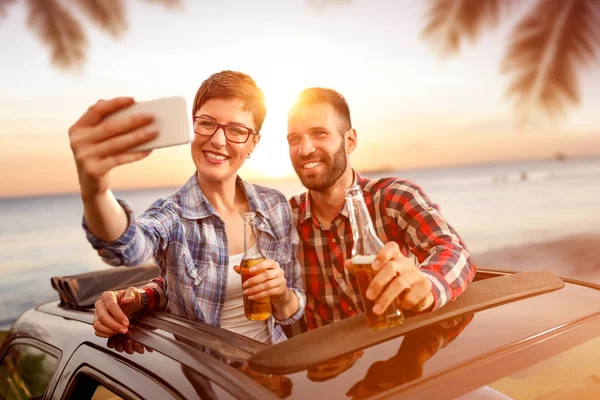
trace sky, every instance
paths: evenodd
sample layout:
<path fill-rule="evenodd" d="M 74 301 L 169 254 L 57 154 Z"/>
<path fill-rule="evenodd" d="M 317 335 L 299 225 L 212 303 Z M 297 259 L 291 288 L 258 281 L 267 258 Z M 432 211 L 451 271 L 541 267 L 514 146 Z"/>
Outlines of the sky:
<path fill-rule="evenodd" d="M 600 147 L 600 69 L 597 63 L 579 71 L 581 104 L 570 108 L 565 118 L 537 119 L 525 129 L 519 129 L 511 102 L 504 95 L 511 80 L 499 71 L 510 33 L 519 17 L 530 9 L 534 1 L 523 1 L 495 30 L 485 30 L 477 42 L 465 45 L 459 55 L 443 61 L 421 37 L 428 1 L 350 0 L 257 0 L 183 1 L 181 7 L 169 9 L 150 1 L 134 0 L 126 2 L 127 32 L 119 39 L 114 39 L 76 10 L 72 11 L 84 23 L 89 43 L 86 62 L 79 71 L 65 71 L 51 65 L 49 50 L 28 28 L 25 1 L 17 1 L 0 21 L 0 197 L 6 197 L 75 192 L 78 188 L 76 173 L 68 142 L 67 129 L 97 99 L 128 95 L 142 101 L 181 94 L 190 107 L 197 88 L 208 75 L 227 68 L 249 73 L 266 93 L 268 111 L 259 145 L 240 173 L 245 179 L 262 181 L 293 176 L 286 143 L 286 111 L 296 94 L 305 87 L 320 86 L 335 88 L 347 98 L 358 135 L 358 149 L 351 157 L 356 169 L 402 169 L 551 157 L 558 149 L 572 155 L 599 155 Z M 179 186 L 194 172 L 188 145 L 155 151 L 148 159 L 116 169 L 111 175 L 114 188 Z"/>

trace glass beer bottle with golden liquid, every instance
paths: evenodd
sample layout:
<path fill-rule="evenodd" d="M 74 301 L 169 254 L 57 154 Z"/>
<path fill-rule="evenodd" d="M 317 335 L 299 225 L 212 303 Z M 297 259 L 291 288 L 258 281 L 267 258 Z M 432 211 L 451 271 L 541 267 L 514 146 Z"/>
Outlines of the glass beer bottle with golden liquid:
<path fill-rule="evenodd" d="M 261 272 L 250 273 L 250 268 L 262 262 L 265 258 L 260 249 L 260 238 L 256 223 L 256 217 L 254 212 L 243 213 L 244 227 L 244 254 L 241 263 L 241 274 L 242 284 L 247 280 Z M 245 317 L 251 320 L 266 320 L 271 314 L 271 306 L 270 297 L 263 298 L 256 300 L 249 299 L 245 294 L 243 297 Z"/>
<path fill-rule="evenodd" d="M 372 221 L 365 202 L 361 187 L 356 185 L 346 189 L 346 202 L 348 207 L 353 237 L 353 245 L 351 253 L 351 261 L 355 268 L 355 274 L 359 287 L 368 325 L 372 328 L 379 329 L 386 328 L 401 324 L 404 318 L 400 305 L 400 301 L 397 297 L 381 315 L 374 314 L 372 310 L 375 303 L 366 297 L 366 292 L 376 272 L 370 267 L 377 253 L 384 245 L 378 237 L 375 232 Z"/>

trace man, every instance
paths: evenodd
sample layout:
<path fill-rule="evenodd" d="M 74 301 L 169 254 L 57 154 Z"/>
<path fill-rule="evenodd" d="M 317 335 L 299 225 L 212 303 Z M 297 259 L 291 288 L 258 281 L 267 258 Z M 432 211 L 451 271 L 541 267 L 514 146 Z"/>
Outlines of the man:
<path fill-rule="evenodd" d="M 296 173 L 308 191 L 290 200 L 297 229 L 300 236 L 298 258 L 303 270 L 307 301 L 305 316 L 308 330 L 360 313 L 362 306 L 357 281 L 351 272 L 350 256 L 352 245 L 352 235 L 345 199 L 345 189 L 356 183 L 361 186 L 378 235 L 386 245 L 378 254 L 373 266 L 377 271 L 367 293 L 375 302 L 373 312 L 380 315 L 396 297 L 401 296 L 402 309 L 418 312 L 437 309 L 453 300 L 462 293 L 475 274 L 475 267 L 460 237 L 441 215 L 436 205 L 432 203 L 419 187 L 408 181 L 394 178 L 372 180 L 362 177 L 352 169 L 349 156 L 357 147 L 357 133 L 352 127 L 349 108 L 343 96 L 334 90 L 321 88 L 309 88 L 301 92 L 288 114 L 288 139 L 290 157 Z"/>
<path fill-rule="evenodd" d="M 356 183 L 361 186 L 378 235 L 386 245 L 378 254 L 373 265 L 377 272 L 370 286 L 372 299 L 376 299 L 373 312 L 380 315 L 396 297 L 400 296 L 403 309 L 419 312 L 437 309 L 453 300 L 462 293 L 475 274 L 475 267 L 461 239 L 419 187 L 405 180 L 390 178 L 371 180 L 362 177 L 352 169 L 349 156 L 357 146 L 357 132 L 352 128 L 349 108 L 343 96 L 332 89 L 310 88 L 301 92 L 288 114 L 288 142 L 291 161 L 298 176 L 308 191 L 292 198 L 290 202 L 299 236 L 298 259 L 303 270 L 307 301 L 305 312 L 306 329 L 312 329 L 360 313 L 362 306 L 357 282 L 351 271 L 350 255 L 352 244 L 352 234 L 345 201 L 345 189 Z M 131 288 L 126 292 L 106 292 L 96 305 L 96 311 L 120 320 L 124 317 L 117 303 L 131 314 L 131 307 L 125 304 L 136 303 L 135 310 L 140 310 L 139 292 Z M 158 286 L 151 284 L 140 293 L 149 295 L 151 304 L 164 304 L 163 295 Z"/>

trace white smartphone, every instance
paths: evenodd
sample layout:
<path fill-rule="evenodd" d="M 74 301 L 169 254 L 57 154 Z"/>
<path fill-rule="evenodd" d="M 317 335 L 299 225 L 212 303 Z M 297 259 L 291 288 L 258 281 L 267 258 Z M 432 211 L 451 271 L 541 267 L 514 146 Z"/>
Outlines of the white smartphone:
<path fill-rule="evenodd" d="M 143 151 L 153 149 L 179 145 L 189 143 L 192 139 L 190 125 L 190 120 L 185 100 L 182 96 L 174 96 L 149 101 L 137 102 L 128 107 L 109 115 L 106 119 L 111 119 L 117 117 L 121 117 L 139 113 L 150 114 L 154 116 L 154 121 L 147 126 L 158 129 L 158 135 L 155 139 L 130 149 L 129 152 Z"/>

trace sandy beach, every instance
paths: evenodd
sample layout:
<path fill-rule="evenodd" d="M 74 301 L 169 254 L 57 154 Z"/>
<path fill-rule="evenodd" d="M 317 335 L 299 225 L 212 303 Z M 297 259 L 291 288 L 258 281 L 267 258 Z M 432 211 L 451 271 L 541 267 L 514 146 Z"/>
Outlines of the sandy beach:
<path fill-rule="evenodd" d="M 583 234 L 575 234 L 551 241 L 531 243 L 526 245 L 508 247 L 479 254 L 474 254 L 473 259 L 478 267 L 484 268 L 516 270 L 551 270 L 561 276 L 588 281 L 600 284 L 600 231 Z"/>

